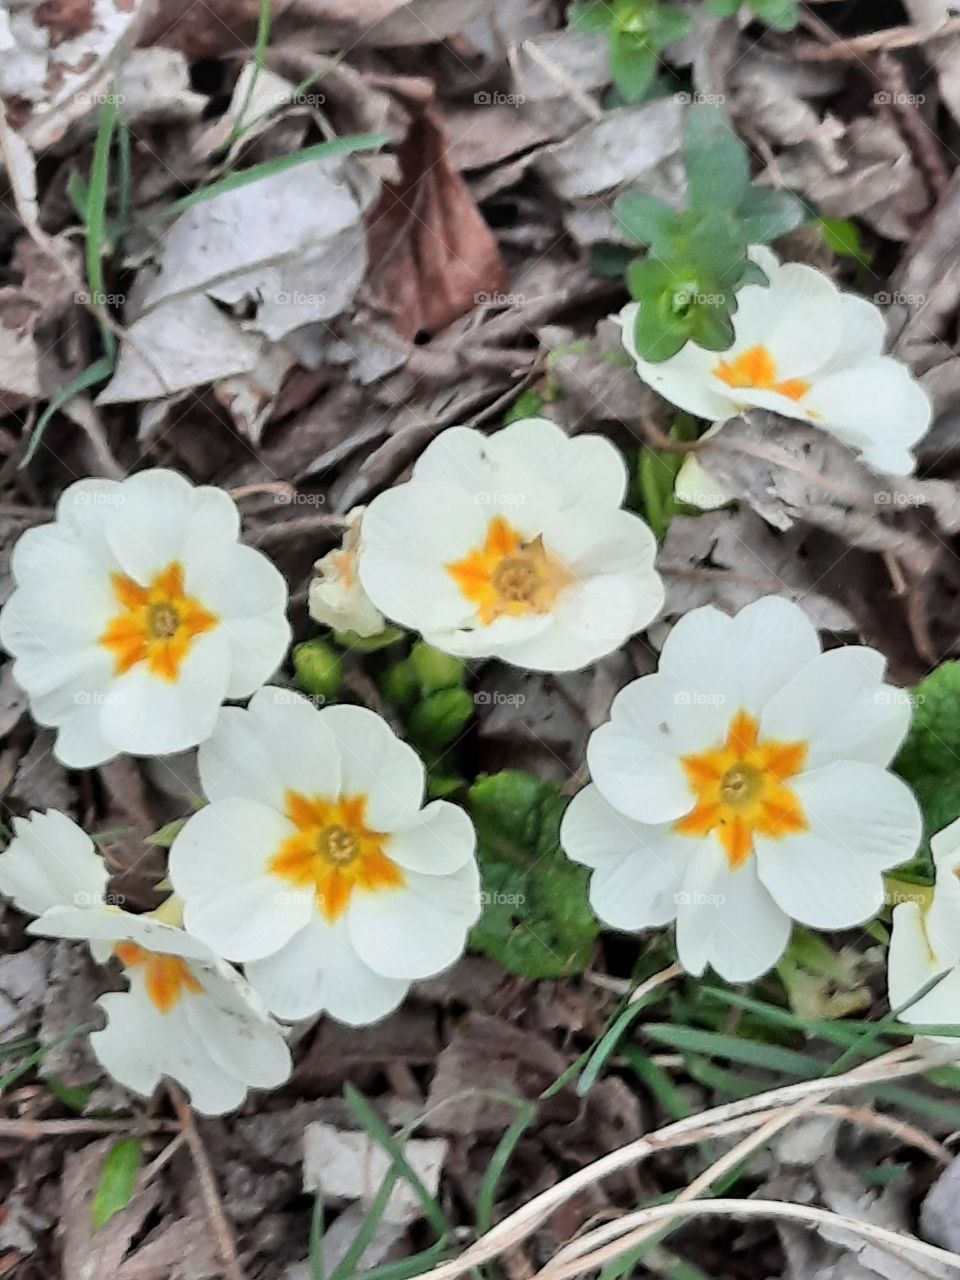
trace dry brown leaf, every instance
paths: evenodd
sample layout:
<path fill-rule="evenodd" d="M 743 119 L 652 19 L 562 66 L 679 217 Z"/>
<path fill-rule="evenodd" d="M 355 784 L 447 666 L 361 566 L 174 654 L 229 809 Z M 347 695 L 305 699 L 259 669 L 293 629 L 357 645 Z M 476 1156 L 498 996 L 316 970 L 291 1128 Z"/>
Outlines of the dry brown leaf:
<path fill-rule="evenodd" d="M 372 271 L 370 285 L 373 299 L 401 335 L 411 340 L 418 334 L 433 335 L 477 306 L 485 297 L 506 290 L 506 269 L 495 240 L 475 204 L 467 186 L 449 158 L 445 134 L 435 113 L 428 109 L 414 121 L 398 153 L 401 170 L 399 182 L 387 185 L 368 215 L 368 248 Z"/>

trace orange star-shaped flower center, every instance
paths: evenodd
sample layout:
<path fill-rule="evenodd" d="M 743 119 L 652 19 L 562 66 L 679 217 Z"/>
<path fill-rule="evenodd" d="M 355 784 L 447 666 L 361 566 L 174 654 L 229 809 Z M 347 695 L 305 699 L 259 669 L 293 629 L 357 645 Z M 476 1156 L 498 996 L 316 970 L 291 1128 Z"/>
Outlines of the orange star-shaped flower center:
<path fill-rule="evenodd" d="M 298 831 L 285 840 L 268 865 L 272 873 L 314 894 L 318 908 L 331 923 L 344 913 L 354 891 L 373 892 L 402 887 L 405 881 L 401 868 L 383 852 L 388 836 L 368 828 L 366 820 L 367 796 L 342 797 L 334 800 L 287 791 L 285 813 Z"/>
<path fill-rule="evenodd" d="M 466 598 L 476 606 L 481 624 L 488 625 L 501 616 L 517 616 L 548 613 L 560 592 L 575 580 L 569 569 L 547 551 L 540 537 L 528 541 L 501 516 L 496 516 L 490 522 L 484 543 L 460 560 L 445 566 Z"/>
<path fill-rule="evenodd" d="M 711 750 L 683 757 L 681 761 L 696 800 L 693 809 L 675 824 L 675 829 L 684 835 L 703 836 L 715 831 L 734 870 L 753 853 L 755 835 L 779 838 L 809 829 L 799 798 L 784 782 L 802 771 L 808 750 L 807 742 L 760 741 L 758 721 L 741 709 L 732 720 L 725 743 Z"/>
<path fill-rule="evenodd" d="M 152 675 L 171 682 L 178 680 L 181 667 L 197 637 L 218 625 L 219 618 L 194 598 L 186 594 L 183 567 L 177 562 L 172 562 L 145 587 L 124 574 L 111 574 L 111 584 L 120 609 L 99 638 L 99 643 L 114 655 L 116 676 L 123 675 L 141 663 L 146 663 Z"/>
<path fill-rule="evenodd" d="M 811 384 L 803 379 L 779 380 L 776 362 L 766 347 L 762 345 L 755 345 L 731 361 L 720 359 L 713 369 L 713 375 L 733 389 L 754 389 L 774 392 L 796 402 L 804 398 L 811 389 Z"/>
<path fill-rule="evenodd" d="M 169 1013 L 177 1004 L 185 993 L 200 994 L 205 990 L 185 960 L 180 957 L 150 952 L 133 942 L 120 942 L 114 948 L 114 953 L 126 968 L 144 966 L 147 994 L 154 1005 L 161 1013 Z"/>

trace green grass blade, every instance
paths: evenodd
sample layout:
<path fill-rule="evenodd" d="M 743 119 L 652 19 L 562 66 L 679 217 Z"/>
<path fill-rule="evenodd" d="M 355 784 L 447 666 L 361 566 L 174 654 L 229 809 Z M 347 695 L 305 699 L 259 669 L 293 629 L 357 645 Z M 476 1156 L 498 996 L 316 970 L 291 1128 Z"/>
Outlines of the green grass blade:
<path fill-rule="evenodd" d="M 57 411 L 79 393 L 108 379 L 113 372 L 114 364 L 112 356 L 103 356 L 79 374 L 53 397 L 36 423 L 28 440 L 27 447 L 18 469 L 23 469 L 28 466 L 39 447 L 48 424 Z M 114 337 L 110 334 L 111 343 Z"/>
<path fill-rule="evenodd" d="M 419 1176 L 407 1160 L 401 1145 L 363 1096 L 349 1082 L 345 1087 L 345 1097 L 350 1110 L 361 1125 L 389 1156 L 398 1174 L 408 1182 L 420 1201 L 425 1215 L 439 1237 L 453 1235 L 453 1228 L 439 1204 L 430 1194 Z"/>
<path fill-rule="evenodd" d="M 227 145 L 231 146 L 243 132 L 243 123 L 254 93 L 257 81 L 264 65 L 272 21 L 272 0 L 261 0 L 253 59 L 253 72 Z"/>
<path fill-rule="evenodd" d="M 824 1074 L 827 1065 L 815 1057 L 780 1047 L 721 1033 L 665 1024 L 649 1024 L 644 1029 L 644 1034 L 659 1043 L 683 1052 L 724 1058 L 733 1063 L 809 1078 L 818 1078 Z"/>
<path fill-rule="evenodd" d="M 502 1136 L 495 1150 L 478 1190 L 475 1213 L 477 1234 L 484 1234 L 493 1224 L 493 1213 L 497 1188 L 518 1143 L 537 1116 L 537 1107 L 530 1103 L 521 1103 L 516 1116 Z"/>
<path fill-rule="evenodd" d="M 110 161 L 113 138 L 117 122 L 117 96 L 112 92 L 107 95 L 102 111 L 95 142 L 86 209 L 86 266 L 87 280 L 93 302 L 102 306 L 100 299 L 105 296 L 103 269 L 103 258 L 106 250 L 107 204 L 110 180 Z M 101 324 L 104 345 L 108 353 L 112 355 L 116 345 L 114 335 Z"/>
<path fill-rule="evenodd" d="M 172 203 L 165 208 L 150 215 L 148 220 L 173 218 L 203 201 L 315 160 L 325 159 L 340 155 L 359 153 L 379 149 L 391 140 L 389 134 L 365 134 L 347 136 L 313 146 L 296 153 L 279 157 L 231 174 Z"/>

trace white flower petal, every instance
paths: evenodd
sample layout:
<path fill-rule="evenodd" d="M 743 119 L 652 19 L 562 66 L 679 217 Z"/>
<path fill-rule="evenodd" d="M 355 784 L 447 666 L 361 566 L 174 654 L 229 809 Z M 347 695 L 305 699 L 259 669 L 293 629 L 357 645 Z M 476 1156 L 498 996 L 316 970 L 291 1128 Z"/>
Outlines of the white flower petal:
<path fill-rule="evenodd" d="M 925 928 L 923 911 L 917 902 L 904 902 L 895 907 L 892 916 L 892 932 L 887 961 L 888 994 L 891 1009 L 898 1009 L 905 1005 L 939 974 L 947 972 L 949 966 L 939 959 L 932 950 Z M 904 1021 L 913 1022 L 924 1020 L 916 1016 L 917 1009 L 933 996 L 936 989 L 932 989 L 924 998 L 902 1015 Z M 960 1018 L 960 1004 L 953 1006 L 944 1022 Z M 929 1019 L 930 1026 L 936 1020 Z"/>
<path fill-rule="evenodd" d="M 660 670 L 691 691 L 721 691 L 738 699 L 738 708 L 757 715 L 776 690 L 821 652 L 817 630 L 800 607 L 781 597 L 766 596 L 741 609 L 733 619 L 710 606 L 695 609 L 680 619 L 670 632 L 662 649 Z"/>
<path fill-rule="evenodd" d="M 433 632 L 428 629 L 424 631 L 424 638 L 430 645 L 454 656 L 465 658 L 476 658 L 505 655 L 514 648 L 520 653 L 520 646 L 524 646 L 549 632 L 554 624 L 552 616 L 545 614 L 518 617 L 502 616 L 486 626 L 478 626 L 472 629 Z M 518 655 L 515 659 L 503 659 L 522 662 Z"/>
<path fill-rule="evenodd" d="M 597 915 L 610 927 L 626 930 L 660 927 L 672 921 L 677 913 L 677 896 L 696 843 L 675 833 L 671 826 L 650 826 L 632 821 L 607 804 L 595 786 L 587 786 L 572 799 L 563 817 L 560 835 L 561 845 L 569 858 L 594 868 L 590 886 L 590 902 Z"/>
<path fill-rule="evenodd" d="M 94 945 L 132 942 L 150 952 L 175 956 L 205 964 L 216 962 L 215 954 L 204 943 L 184 930 L 161 921 L 148 914 L 137 914 L 107 906 L 67 905 L 50 908 L 28 926 L 28 931 L 35 935 L 83 941 L 87 942 L 106 959 L 112 954 L 113 945 L 99 947 Z"/>
<path fill-rule="evenodd" d="M 355 894 L 348 911 L 347 920 L 350 941 L 363 962 L 377 973 L 390 978 L 417 979 L 432 976 L 453 964 L 464 951 L 467 932 L 480 915 L 480 882 L 476 864 L 472 861 L 449 876 L 437 876 L 405 871 L 405 886 L 400 889 Z"/>
<path fill-rule="evenodd" d="M 801 923 L 823 929 L 853 927 L 873 917 L 884 903 L 882 872 L 908 860 L 915 854 L 922 835 L 922 816 L 913 794 L 901 779 L 875 766 L 848 761 L 840 761 L 790 780 L 789 785 L 799 799 L 809 830 L 777 839 L 754 835 L 760 877 L 780 906 Z"/>
<path fill-rule="evenodd" d="M 198 1043 L 204 1047 L 210 1059 L 229 1075 L 238 1078 L 244 1085 L 259 1089 L 276 1089 L 289 1077 L 292 1065 L 290 1052 L 276 1024 L 257 1012 L 244 995 L 245 985 L 232 970 L 218 971 L 208 968 L 197 972 L 197 976 L 204 988 L 203 998 L 185 998 L 183 1002 L 186 1019 Z"/>
<path fill-rule="evenodd" d="M 106 530 L 110 545 L 125 572 L 139 582 L 146 583 L 173 561 L 186 562 L 191 548 L 204 559 L 236 542 L 239 531 L 239 514 L 235 504 L 224 491 L 207 486 L 196 488 L 177 472 L 156 468 L 128 477 L 123 483 L 119 499 L 107 509 Z M 188 578 L 187 589 L 195 589 Z"/>
<path fill-rule="evenodd" d="M 413 748 L 399 739 L 384 719 L 366 708 L 340 705 L 323 709 L 319 714 L 325 727 L 333 734 L 340 757 L 341 775 L 341 794 L 347 796 L 366 795 L 366 823 L 373 830 L 389 832 L 408 826 L 415 818 L 422 803 L 425 786 L 425 772 L 422 762 Z"/>
<path fill-rule="evenodd" d="M 463 491 L 451 485 L 414 481 L 385 491 L 372 501 L 364 516 L 363 535 L 358 567 L 362 587 L 378 609 L 401 624 L 422 632 L 458 628 L 473 619 L 475 607 L 462 593 L 446 567 L 485 543 L 489 514 L 482 505 L 465 500 Z"/>
<path fill-rule="evenodd" d="M 0 891 L 12 900 L 21 911 L 39 916 L 49 908 L 64 905 L 94 905 L 102 902 L 108 879 L 105 864 L 89 837 L 65 814 L 52 809 L 44 813 L 33 811 L 28 819 L 14 817 L 12 821 L 14 837 L 0 857 Z"/>
<path fill-rule="evenodd" d="M 821 271 L 803 263 L 786 263 L 769 272 L 770 286 L 748 285 L 737 292 L 738 309 L 734 316 L 736 338 L 732 348 L 715 357 L 717 364 L 723 361 L 732 364 L 745 351 L 762 345 L 774 360 L 778 381 L 806 377 L 824 366 L 837 352 L 843 332 L 841 294 L 832 280 Z M 713 388 L 720 394 L 724 384 L 718 381 Z M 731 392 L 739 398 L 740 388 Z"/>
<path fill-rule="evenodd" d="M 699 976 L 708 964 L 728 982 L 751 982 L 773 967 L 786 949 L 791 931 L 791 919 L 776 903 L 758 877 L 755 859 L 749 859 L 735 870 L 731 869 L 724 850 L 715 839 L 698 842 L 697 854 L 691 861 L 685 883 L 680 891 L 677 924 L 677 948 L 679 961 L 689 973 Z"/>
<path fill-rule="evenodd" d="M 630 725 L 614 722 L 599 727 L 588 740 L 587 757 L 591 775 L 603 796 L 614 808 L 637 821 L 655 824 L 679 818 L 691 809 L 694 800 L 678 756 L 656 748 Z"/>
<path fill-rule="evenodd" d="M 711 371 L 717 360 L 716 353 L 708 352 L 693 343 L 688 343 L 675 355 L 666 361 L 651 363 L 638 356 L 635 338 L 635 323 L 640 303 L 631 303 L 624 308 L 617 319 L 621 325 L 624 347 L 636 363 L 639 377 L 668 401 L 687 412 L 710 421 L 723 421 L 737 414 L 737 406 L 730 394 L 716 389 Z"/>
<path fill-rule="evenodd" d="M 201 744 L 198 756 L 199 773 L 205 796 L 214 801 L 243 797 L 259 801 L 281 812 L 285 809 L 287 792 L 332 797 L 338 795 L 341 779 L 340 754 L 331 729 L 314 706 L 303 696 L 291 690 L 268 686 L 255 693 L 246 710 L 226 707 L 221 711 L 212 735 Z"/>
<path fill-rule="evenodd" d="M 686 454 L 677 476 L 674 492 L 677 501 L 708 511 L 718 509 L 733 501 L 733 498 L 713 475 L 699 460 L 695 453 L 691 452 Z"/>
<path fill-rule="evenodd" d="M 861 452 L 866 463 L 881 469 L 889 455 L 902 455 L 928 431 L 932 420 L 932 404 L 923 386 L 913 378 L 905 366 L 891 357 L 878 357 L 873 360 L 831 373 L 817 381 L 801 405 L 808 416 L 816 415 L 813 420 L 845 443 Z"/>
<path fill-rule="evenodd" d="M 270 1010 L 281 1019 L 295 1021 L 323 1012 L 351 1026 L 367 1025 L 391 1013 L 405 997 L 410 985 L 408 980 L 387 978 L 375 973 L 362 962 L 350 943 L 345 920 L 331 926 L 318 915 L 273 956 L 246 965 L 247 976 Z"/>
<path fill-rule="evenodd" d="M 115 681 L 110 698 L 102 704 L 100 721 L 101 733 L 120 750 L 135 755 L 170 754 L 197 745 L 212 732 L 228 684 L 230 669 L 228 642 L 220 628 L 196 637 L 173 682 L 152 674 L 146 663 L 140 663 Z"/>
<path fill-rule="evenodd" d="M 539 475 L 558 494 L 563 508 L 587 505 L 609 508 L 619 508 L 626 495 L 628 483 L 627 469 L 621 454 L 609 440 L 597 435 L 586 434 L 571 437 L 555 423 L 545 418 L 531 418 L 514 422 L 487 439 L 487 454 L 500 465 L 504 476 L 516 471 Z"/>
<path fill-rule="evenodd" d="M 169 873 L 176 892 L 184 901 L 184 926 L 220 955 L 236 961 L 259 959 L 279 949 L 312 917 L 315 907 L 312 895 L 268 871 L 269 863 L 295 829 L 282 814 L 256 801 L 237 798 L 217 801 L 191 817 L 178 835 L 170 851 Z"/>
<path fill-rule="evenodd" d="M 804 767 L 811 770 L 836 760 L 847 759 L 886 767 L 893 760 L 909 728 L 911 709 L 908 693 L 882 683 L 886 662 L 880 652 L 861 646 L 847 646 L 818 655 L 777 691 L 762 710 L 761 736 L 782 741 L 808 740 L 809 748 Z"/>
<path fill-rule="evenodd" d="M 409 825 L 393 831 L 384 849 L 389 858 L 403 868 L 429 875 L 447 875 L 457 870 L 473 858 L 476 842 L 476 836 L 472 822 L 466 812 L 458 806 L 443 800 L 437 800 L 427 805 Z"/>

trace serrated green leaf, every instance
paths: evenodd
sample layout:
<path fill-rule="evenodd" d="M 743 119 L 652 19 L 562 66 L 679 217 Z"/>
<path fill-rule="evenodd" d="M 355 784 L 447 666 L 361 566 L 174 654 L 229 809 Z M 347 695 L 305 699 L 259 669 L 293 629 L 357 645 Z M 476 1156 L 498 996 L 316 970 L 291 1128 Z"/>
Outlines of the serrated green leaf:
<path fill-rule="evenodd" d="M 913 788 L 923 811 L 927 838 L 960 817 L 960 768 L 956 765 L 960 755 L 960 661 L 951 661 L 943 664 L 909 692 L 914 708 L 910 730 L 894 766 L 895 771 Z"/>
<path fill-rule="evenodd" d="M 639 243 L 650 248 L 665 249 L 678 237 L 684 225 L 684 217 L 658 198 L 639 191 L 630 191 L 616 199 L 614 211 L 621 225 L 628 235 Z"/>
<path fill-rule="evenodd" d="M 137 1174 L 141 1163 L 141 1145 L 137 1139 L 124 1139 L 114 1144 L 106 1158 L 98 1187 L 92 1202 L 92 1215 L 94 1231 L 98 1231 L 116 1214 L 128 1205 L 134 1194 Z"/>
<path fill-rule="evenodd" d="M 668 45 L 685 38 L 689 34 L 692 25 L 690 17 L 680 10 L 664 6 L 658 6 L 654 14 L 652 23 L 654 39 L 659 49 L 663 49 Z"/>
<path fill-rule="evenodd" d="M 477 827 L 483 896 L 483 915 L 471 935 L 471 946 L 494 957 L 508 970 L 532 979 L 565 976 L 582 971 L 590 961 L 599 927 L 587 900 L 588 872 L 567 859 L 559 846 L 559 825 L 565 802 L 558 788 L 523 772 L 508 770 L 475 782 L 468 792 L 468 806 Z"/>
<path fill-rule="evenodd" d="M 691 106 L 687 114 L 684 145 L 688 182 L 689 208 L 695 212 L 708 215 L 715 210 L 736 210 L 746 194 L 750 183 L 749 160 L 747 150 L 737 137 L 725 115 L 719 108 L 703 104 Z"/>
<path fill-rule="evenodd" d="M 808 211 L 802 200 L 791 192 L 762 187 L 749 187 L 736 211 L 748 243 L 768 243 L 802 225 L 809 217 Z"/>

